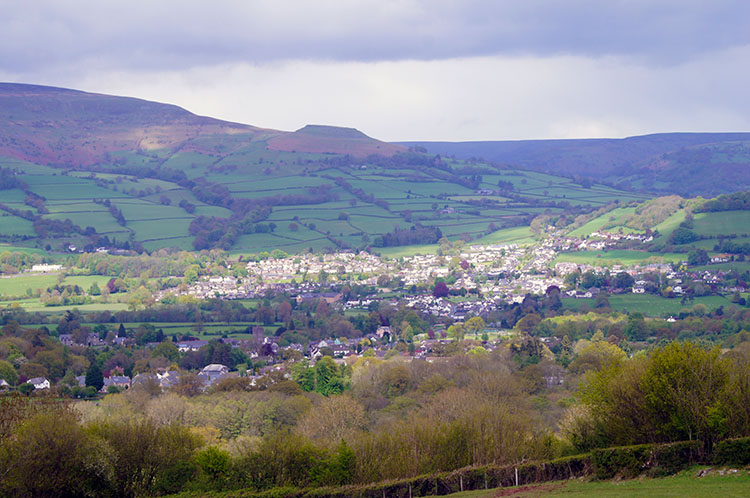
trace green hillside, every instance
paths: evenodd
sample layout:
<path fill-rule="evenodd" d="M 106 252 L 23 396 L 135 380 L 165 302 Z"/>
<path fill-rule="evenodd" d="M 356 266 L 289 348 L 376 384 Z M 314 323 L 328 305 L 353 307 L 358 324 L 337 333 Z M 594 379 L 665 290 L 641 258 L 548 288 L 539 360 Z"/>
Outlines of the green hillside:
<path fill-rule="evenodd" d="M 354 129 L 311 125 L 292 133 L 264 129 L 199 117 L 179 108 L 151 102 L 44 87 L 0 84 L 0 118 L 12 119 L 14 125 L 0 126 L 0 242 L 57 250 L 99 246 L 153 251 L 164 248 L 197 249 L 219 248 L 240 253 L 280 249 L 289 253 L 339 248 L 385 248 L 436 243 L 440 237 L 494 243 L 508 239 L 505 229 L 527 226 L 539 214 L 574 216 L 615 203 L 625 204 L 646 200 L 646 196 L 591 182 L 481 162 L 433 156 L 377 141 Z M 530 233 L 514 233 L 510 239 L 523 241 Z M 34 125 L 42 118 L 47 124 L 40 132 Z M 86 124 L 97 119 L 100 125 L 95 130 Z"/>
<path fill-rule="evenodd" d="M 291 154 L 266 150 L 247 155 L 244 151 L 226 156 L 218 162 L 232 166 L 224 168 L 200 159 L 205 156 L 193 152 L 189 165 L 172 155 L 165 160 L 156 153 L 136 152 L 119 156 L 129 164 L 141 163 L 149 166 L 123 167 L 117 164 L 103 164 L 84 172 L 0 159 L 0 166 L 15 171 L 25 187 L 4 190 L 0 233 L 5 242 L 21 242 L 31 246 L 85 244 L 82 233 L 47 236 L 35 232 L 33 220 L 18 215 L 28 211 L 44 220 L 70 221 L 84 232 L 88 227 L 111 240 L 137 242 L 148 250 L 170 247 L 192 249 L 195 233 L 190 233 L 190 225 L 198 217 L 238 218 L 231 201 L 245 201 L 248 209 L 266 206 L 271 210 L 238 235 L 229 249 L 240 252 L 256 252 L 275 247 L 290 252 L 339 247 L 358 247 L 374 243 L 378 237 L 396 229 L 405 230 L 421 226 L 438 227 L 448 238 L 492 242 L 506 237 L 487 235 L 503 228 L 527 224 L 538 214 L 588 209 L 615 201 L 643 200 L 642 196 L 597 185 L 586 188 L 566 178 L 482 165 L 484 175 L 466 174 L 460 170 L 472 168 L 462 160 L 440 164 L 441 169 L 409 164 L 409 157 L 392 166 L 399 159 L 362 161 L 311 154 Z M 201 190 L 204 184 L 192 184 L 195 178 L 227 195 L 214 199 Z M 166 177 L 174 172 L 185 172 L 183 180 L 169 181 L 146 175 Z M 499 196 L 499 183 L 513 187 Z M 30 206 L 29 195 L 37 197 L 36 205 Z M 123 214 L 119 221 L 113 209 Z M 273 229 L 257 228 L 259 223 Z"/>
<path fill-rule="evenodd" d="M 403 145 L 423 147 L 428 152 L 468 159 L 474 157 L 496 162 L 517 165 L 538 171 L 569 175 L 581 175 L 652 192 L 675 193 L 688 197 L 699 195 L 716 195 L 750 188 L 750 133 L 664 133 L 618 139 L 521 140 L 517 141 L 437 142 L 402 142 Z"/>

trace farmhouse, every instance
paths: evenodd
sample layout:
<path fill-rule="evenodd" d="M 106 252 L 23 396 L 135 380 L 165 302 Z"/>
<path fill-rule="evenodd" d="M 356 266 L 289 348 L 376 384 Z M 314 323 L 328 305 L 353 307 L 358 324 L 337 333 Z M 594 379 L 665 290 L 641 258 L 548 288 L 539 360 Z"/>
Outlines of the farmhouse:
<path fill-rule="evenodd" d="M 28 380 L 27 383 L 32 384 L 36 390 L 48 389 L 50 388 L 50 384 L 49 380 L 43 377 L 37 377 Z"/>
<path fill-rule="evenodd" d="M 36 264 L 38 265 L 33 265 L 30 271 L 35 272 L 45 273 L 54 272 L 62 270 L 63 266 L 54 264 Z"/>

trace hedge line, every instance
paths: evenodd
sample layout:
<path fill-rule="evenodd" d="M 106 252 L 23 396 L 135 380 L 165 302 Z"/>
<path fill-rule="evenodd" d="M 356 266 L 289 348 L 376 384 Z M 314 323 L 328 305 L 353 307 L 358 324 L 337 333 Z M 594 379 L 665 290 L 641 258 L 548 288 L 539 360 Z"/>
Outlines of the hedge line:
<path fill-rule="evenodd" d="M 673 443 L 655 445 L 649 444 L 601 449 L 593 450 L 590 454 L 597 479 L 609 479 L 614 477 L 631 478 L 644 474 L 654 476 L 673 474 L 699 461 L 699 456 L 702 450 L 702 443 L 698 441 L 686 441 Z"/>
<path fill-rule="evenodd" d="M 462 491 L 514 486 L 568 479 L 591 475 L 599 479 L 610 479 L 614 477 L 630 478 L 642 475 L 657 476 L 673 474 L 696 463 L 702 463 L 702 443 L 698 441 L 685 441 L 665 444 L 649 444 L 592 450 L 590 454 L 577 455 L 544 462 L 531 462 L 518 465 L 468 467 L 450 472 L 439 473 L 364 485 L 299 489 L 295 488 L 276 488 L 264 491 L 239 490 L 213 493 L 181 493 L 175 497 L 187 498 L 198 496 L 206 497 L 237 498 L 402 498 L 445 495 Z M 716 445 L 714 459 L 715 463 L 736 464 L 750 463 L 750 438 L 723 441 Z"/>
<path fill-rule="evenodd" d="M 746 465 L 750 464 L 750 437 L 725 440 L 717 443 L 714 449 L 714 463 L 720 465 Z"/>
<path fill-rule="evenodd" d="M 507 487 L 516 485 L 516 469 L 519 485 L 557 480 L 562 480 L 592 474 L 590 454 L 584 454 L 543 462 L 531 462 L 518 465 L 469 467 L 448 472 L 425 475 L 405 479 L 386 481 L 365 485 L 300 489 L 292 488 L 276 488 L 260 492 L 256 491 L 241 490 L 218 493 L 182 493 L 176 496 L 184 498 L 196 496 L 215 496 L 224 498 L 404 498 L 423 496 L 436 496 L 454 493 L 464 490 L 489 489 L 499 487 Z"/>

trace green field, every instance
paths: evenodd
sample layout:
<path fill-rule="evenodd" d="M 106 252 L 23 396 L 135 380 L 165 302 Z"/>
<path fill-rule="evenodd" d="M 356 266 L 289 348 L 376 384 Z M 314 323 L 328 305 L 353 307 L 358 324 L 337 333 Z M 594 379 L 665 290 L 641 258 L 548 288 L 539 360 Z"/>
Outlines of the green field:
<path fill-rule="evenodd" d="M 720 475 L 714 470 L 710 475 L 697 478 L 698 469 L 694 468 L 672 476 L 660 478 L 643 478 L 627 480 L 593 481 L 582 479 L 559 481 L 513 488 L 499 488 L 488 490 L 471 491 L 446 495 L 451 498 L 493 498 L 501 496 L 540 497 L 623 497 L 638 496 L 661 497 L 715 497 L 719 498 L 732 497 L 746 497 L 750 495 L 750 473 L 746 470 L 739 470 L 730 474 Z"/>
<path fill-rule="evenodd" d="M 0 234 L 7 235 L 15 235 L 20 236 L 31 235 L 35 235 L 32 221 L 13 215 L 4 211 L 0 211 Z"/>
<path fill-rule="evenodd" d="M 47 255 L 48 253 L 41 249 L 30 248 L 30 247 L 17 246 L 6 244 L 0 244 L 0 253 L 7 252 L 20 252 L 30 254 Z"/>
<path fill-rule="evenodd" d="M 53 286 L 57 283 L 58 279 L 57 275 L 53 274 L 37 275 L 24 275 L 20 275 L 0 278 L 0 296 L 22 296 L 26 294 L 27 290 L 33 291 L 37 289 L 46 290 L 48 287 Z M 105 276 L 69 276 L 62 281 L 63 285 L 77 285 L 87 290 L 95 282 L 101 287 L 107 283 L 111 277 Z"/>
<path fill-rule="evenodd" d="M 425 245 L 417 245 L 396 247 L 379 248 L 375 251 L 383 257 L 387 258 L 396 259 L 402 257 L 406 257 L 418 255 L 436 254 L 439 247 L 437 244 L 429 244 Z"/>
<path fill-rule="evenodd" d="M 739 234 L 750 234 L 750 211 L 727 211 L 729 212 L 698 213 L 694 215 L 694 226 L 693 230 L 696 234 L 708 236 Z"/>
<path fill-rule="evenodd" d="M 680 210 L 670 216 L 660 223 L 654 226 L 652 230 L 658 231 L 661 236 L 660 238 L 665 238 L 669 236 L 686 218 L 686 214 L 685 210 Z"/>
<path fill-rule="evenodd" d="M 520 218 L 544 213 L 561 214 L 565 209 L 536 203 L 563 200 L 573 205 L 586 206 L 643 199 L 647 197 L 596 184 L 587 189 L 567 178 L 526 171 L 514 171 L 491 165 L 452 159 L 446 160 L 453 172 L 406 162 L 367 164 L 367 160 L 337 163 L 332 155 L 273 151 L 268 149 L 264 138 L 241 133 L 227 135 L 201 136 L 191 140 L 191 150 L 118 151 L 110 154 L 111 163 L 100 164 L 96 171 L 67 171 L 15 162 L 26 174 L 19 175 L 31 191 L 43 196 L 48 220 L 69 220 L 82 229 L 89 227 L 120 242 L 126 239 L 141 242 L 148 251 L 168 247 L 191 249 L 193 239 L 187 230 L 197 216 L 231 217 L 229 209 L 199 201 L 206 193 L 198 187 L 185 187 L 183 180 L 168 181 L 120 173 L 131 167 L 176 169 L 193 179 L 202 178 L 228 190 L 209 202 L 217 204 L 228 198 L 264 199 L 273 208 L 264 223 L 275 223 L 273 234 L 245 226 L 230 253 L 255 252 L 279 248 L 288 252 L 363 247 L 380 235 L 399 229 L 411 229 L 419 225 L 439 227 L 444 235 L 454 241 L 468 236 L 480 243 L 492 244 L 530 241 L 528 229 L 508 229 L 486 235 L 491 225 L 499 227 L 517 225 Z M 0 220 L 0 236 L 34 236 L 31 222 L 7 215 Z M 69 243 L 85 245 L 84 237 L 72 232 L 69 237 L 35 241 L 38 247 L 52 244 L 57 249 Z M 3 192 L 13 209 L 25 209 L 26 192 L 17 189 Z M 523 200 L 480 190 L 495 190 L 499 181 L 511 182 Z M 123 214 L 124 226 L 120 225 L 103 203 L 106 198 Z M 184 200 L 196 206 L 193 213 L 178 206 Z M 486 172 L 480 179 L 469 170 L 479 167 Z M 300 230 L 289 229 L 290 223 L 296 223 Z M 336 184 L 341 178 L 348 184 Z"/>
<path fill-rule="evenodd" d="M 111 311 L 111 312 L 122 311 L 128 309 L 128 305 L 124 303 L 93 303 L 80 305 L 58 306 L 45 306 L 34 298 L 33 300 L 15 301 L 0 301 L 0 307 L 10 307 L 18 305 L 27 312 L 38 312 L 48 314 L 60 314 L 66 311 L 75 309 L 84 312 Z"/>
<path fill-rule="evenodd" d="M 555 262 L 568 262 L 580 264 L 587 264 L 597 266 L 610 266 L 616 264 L 629 265 L 655 263 L 667 263 L 684 261 L 687 255 L 678 253 L 651 253 L 643 251 L 625 250 L 602 250 L 600 251 L 584 251 L 564 253 L 560 253 Z"/>
<path fill-rule="evenodd" d="M 707 265 L 702 266 L 690 267 L 691 271 L 703 271 L 707 270 L 714 271 L 737 271 L 743 273 L 746 271 L 750 271 L 750 261 L 739 262 L 738 260 L 733 262 Z"/>
<path fill-rule="evenodd" d="M 634 216 L 635 208 L 618 208 L 611 211 L 589 221 L 580 227 L 568 233 L 572 237 L 585 237 L 594 232 L 603 230 L 612 231 L 616 231 L 620 228 L 625 228 L 625 224 L 630 216 Z"/>
<path fill-rule="evenodd" d="M 612 309 L 621 312 L 640 312 L 647 316 L 654 317 L 664 317 L 677 315 L 683 310 L 688 310 L 696 304 L 701 303 L 710 311 L 717 309 L 721 306 L 728 307 L 733 304 L 726 298 L 721 296 L 707 296 L 697 297 L 691 302 L 681 305 L 681 298 L 668 298 L 647 294 L 620 294 L 607 297 Z M 582 305 L 593 306 L 595 300 L 591 299 L 562 298 L 565 309 L 578 310 Z"/>
<path fill-rule="evenodd" d="M 529 227 L 524 226 L 522 227 L 518 227 L 499 230 L 471 242 L 471 244 L 517 244 L 521 245 L 533 242 L 533 237 Z"/>

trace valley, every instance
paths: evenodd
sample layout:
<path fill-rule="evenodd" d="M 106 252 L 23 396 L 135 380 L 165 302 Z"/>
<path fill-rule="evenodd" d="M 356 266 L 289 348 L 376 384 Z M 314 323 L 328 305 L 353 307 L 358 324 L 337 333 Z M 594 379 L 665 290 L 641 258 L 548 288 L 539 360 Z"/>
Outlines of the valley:
<path fill-rule="evenodd" d="M 351 128 L 309 125 L 291 133 L 200 117 L 170 105 L 52 88 L 0 84 L 0 327 L 0 431 L 14 436 L 0 441 L 0 469 L 8 469 L 0 494 L 38 485 L 29 470 L 59 449 L 72 467 L 47 471 L 81 496 L 103 488 L 110 496 L 386 496 L 420 496 L 540 483 L 571 478 L 590 481 L 673 474 L 696 465 L 746 465 L 748 356 L 750 344 L 750 204 L 741 167 L 735 177 L 695 185 L 691 171 L 679 188 L 644 171 L 656 155 L 672 166 L 707 160 L 705 140 L 716 140 L 715 154 L 724 154 L 735 135 L 643 137 L 622 142 L 585 142 L 586 155 L 573 143 L 517 144 L 515 162 L 469 156 L 464 146 L 432 152 L 429 144 L 387 144 Z M 589 493 L 608 484 L 576 482 L 549 491 Z M 742 164 L 742 146 L 721 161 Z M 67 440 L 88 451 L 85 455 L 63 447 Z M 158 455 L 145 463 L 140 454 Z"/>

